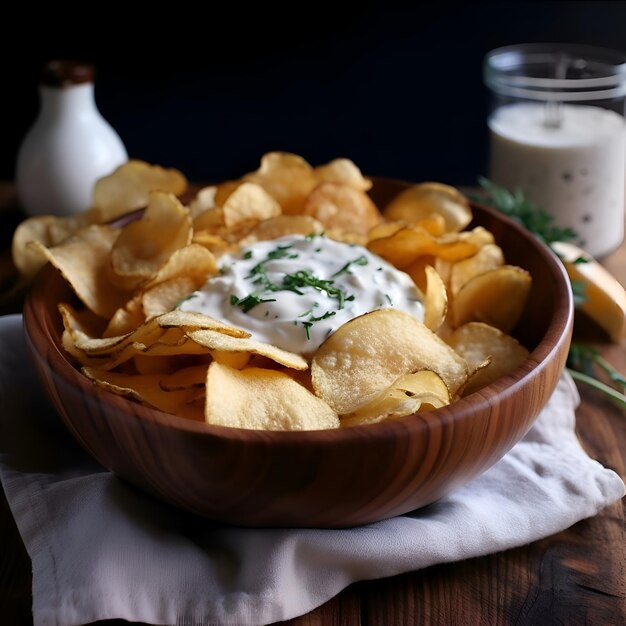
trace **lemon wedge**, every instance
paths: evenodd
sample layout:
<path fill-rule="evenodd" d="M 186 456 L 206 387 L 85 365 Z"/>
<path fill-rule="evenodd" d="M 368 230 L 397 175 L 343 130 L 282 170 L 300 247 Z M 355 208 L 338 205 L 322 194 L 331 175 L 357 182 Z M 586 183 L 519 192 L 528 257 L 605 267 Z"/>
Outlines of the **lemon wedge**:
<path fill-rule="evenodd" d="M 583 282 L 585 289 L 585 300 L 577 307 L 608 333 L 612 341 L 619 341 L 625 331 L 626 309 L 626 292 L 623 286 L 599 263 L 589 254 L 574 244 L 562 242 L 555 242 L 550 245 L 562 260 L 571 280 Z"/>

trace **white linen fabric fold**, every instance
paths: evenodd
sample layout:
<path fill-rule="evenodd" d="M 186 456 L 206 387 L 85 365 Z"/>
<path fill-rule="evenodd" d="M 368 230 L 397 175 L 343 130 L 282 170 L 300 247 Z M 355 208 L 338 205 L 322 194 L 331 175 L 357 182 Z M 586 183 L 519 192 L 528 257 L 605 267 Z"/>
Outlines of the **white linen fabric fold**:
<path fill-rule="evenodd" d="M 20 316 L 0 317 L 0 480 L 33 565 L 33 623 L 74 626 L 101 619 L 119 618 L 156 624 L 265 624 L 301 615 L 322 604 L 354 581 L 378 578 L 512 548 L 551 535 L 595 513 L 625 495 L 624 484 L 616 474 L 588 457 L 574 434 L 576 387 L 566 375 L 528 435 L 486 473 L 434 504 L 399 517 L 351 529 L 339 530 L 301 529 L 244 529 L 220 526 L 168 506 L 140 492 L 103 469 L 75 443 L 45 399 L 26 354 Z"/>

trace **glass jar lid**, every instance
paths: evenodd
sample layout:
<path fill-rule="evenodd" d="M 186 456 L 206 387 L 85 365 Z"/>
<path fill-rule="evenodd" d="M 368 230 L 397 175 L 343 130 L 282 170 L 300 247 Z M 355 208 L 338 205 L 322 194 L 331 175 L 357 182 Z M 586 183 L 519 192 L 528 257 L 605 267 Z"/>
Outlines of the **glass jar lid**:
<path fill-rule="evenodd" d="M 484 61 L 483 70 L 485 84 L 494 92 L 506 96 L 533 100 L 571 102 L 618 98 L 626 95 L 626 54 L 606 48 L 571 44 L 520 44 L 495 49 L 487 54 Z"/>

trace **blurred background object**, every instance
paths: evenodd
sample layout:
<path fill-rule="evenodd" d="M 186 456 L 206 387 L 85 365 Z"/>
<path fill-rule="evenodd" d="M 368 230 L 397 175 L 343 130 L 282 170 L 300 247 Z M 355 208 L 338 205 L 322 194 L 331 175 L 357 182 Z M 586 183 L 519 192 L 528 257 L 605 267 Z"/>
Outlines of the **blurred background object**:
<path fill-rule="evenodd" d="M 47 26 L 36 38 L 18 17 L 14 22 L 24 34 L 24 45 L 18 49 L 5 37 L 1 45 L 4 84 L 10 86 L 10 97 L 2 97 L 0 179 L 13 178 L 18 145 L 36 117 L 38 105 L 37 82 L 41 67 L 52 58 L 80 58 L 93 62 L 97 71 L 96 100 L 103 115 L 120 134 L 131 157 L 178 168 L 192 180 L 232 178 L 257 167 L 260 154 L 272 150 L 292 150 L 316 164 L 341 155 L 351 158 L 368 174 L 416 180 L 434 180 L 461 185 L 476 183 L 477 176 L 486 172 L 488 133 L 486 124 L 488 96 L 482 82 L 483 55 L 495 47 L 522 42 L 563 41 L 621 49 L 625 46 L 626 2 L 478 2 L 462 6 L 449 2 L 427 3 L 363 2 L 356 9 L 320 1 L 289 10 L 264 4 L 250 8 L 242 3 L 209 4 L 205 18 L 178 2 L 135 21 L 111 5 L 101 8 L 78 29 L 58 7 L 43 9 L 36 17 Z"/>
<path fill-rule="evenodd" d="M 52 60 L 44 66 L 39 81 L 40 109 L 37 118 L 21 143 L 17 158 L 16 177 L 19 201 L 28 215 L 70 215 L 82 212 L 91 207 L 94 186 L 97 180 L 110 174 L 129 159 L 123 143 L 115 131 L 99 112 L 94 97 L 94 68 L 91 64 L 65 60 Z"/>

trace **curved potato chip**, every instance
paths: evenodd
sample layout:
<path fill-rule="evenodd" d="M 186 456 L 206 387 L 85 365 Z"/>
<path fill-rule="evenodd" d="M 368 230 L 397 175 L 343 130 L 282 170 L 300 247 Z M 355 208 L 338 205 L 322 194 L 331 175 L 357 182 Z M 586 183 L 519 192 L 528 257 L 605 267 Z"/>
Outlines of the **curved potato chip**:
<path fill-rule="evenodd" d="M 235 189 L 228 197 L 221 207 L 225 226 L 229 229 L 241 223 L 251 220 L 259 221 L 277 216 L 281 214 L 281 209 L 280 205 L 261 185 L 251 182 L 244 182 Z"/>
<path fill-rule="evenodd" d="M 441 339 L 415 318 L 407 313 L 394 309 L 383 309 L 364 314 L 348 322 L 336 330 L 320 347 L 313 357 L 311 367 L 312 383 L 317 394 L 322 398 L 340 415 L 352 412 L 371 400 L 401 376 L 421 369 L 432 368 L 444 381 L 452 395 L 466 382 L 468 367 L 465 361 Z"/>
<path fill-rule="evenodd" d="M 123 278 L 129 278 L 138 284 L 155 276 L 160 269 L 175 251 L 191 243 L 192 233 L 191 217 L 188 211 L 173 194 L 160 192 L 151 192 L 148 206 L 140 219 L 132 222 L 123 227 L 111 251 L 111 265 L 114 273 Z"/>
<path fill-rule="evenodd" d="M 474 372 L 470 377 L 467 384 L 463 390 L 463 396 L 467 395 L 511 372 L 520 365 L 529 355 L 529 351 L 515 339 L 496 328 L 480 322 L 469 322 L 455 330 L 445 341 L 467 361 L 470 367 Z"/>
<path fill-rule="evenodd" d="M 32 241 L 37 241 L 47 248 L 60 244 L 70 236 L 80 229 L 92 223 L 93 214 L 87 211 L 72 216 L 64 217 L 49 215 L 36 216 L 25 219 L 17 227 L 12 238 L 12 256 L 14 264 L 22 276 L 32 279 L 48 260 L 39 247 L 27 245 Z"/>
<path fill-rule="evenodd" d="M 368 231 L 380 222 L 382 218 L 377 207 L 365 192 L 344 184 L 332 183 L 320 183 L 312 190 L 307 199 L 303 210 L 303 214 L 312 216 L 329 229 L 337 229 L 366 236 Z"/>
<path fill-rule="evenodd" d="M 202 214 L 218 208 L 216 202 L 217 186 L 212 185 L 201 188 L 197 193 L 194 198 L 190 201 L 188 206 L 190 214 L 194 220 L 194 227 L 195 225 L 195 220 Z"/>
<path fill-rule="evenodd" d="M 95 368 L 84 367 L 81 371 L 98 386 L 118 394 L 135 400 L 141 403 L 171 414 L 177 414 L 181 406 L 186 403 L 193 389 L 185 389 L 173 391 L 166 391 L 160 385 L 162 374 L 142 374 L 132 375 L 100 370 Z"/>
<path fill-rule="evenodd" d="M 59 270 L 70 284 L 76 294 L 91 311 L 106 318 L 110 318 L 116 310 L 124 305 L 130 297 L 129 291 L 117 287 L 111 283 L 109 268 L 110 253 L 119 235 L 119 231 L 103 225 L 90 225 L 80 230 L 57 246 L 47 248 L 38 242 L 31 242 L 30 246 L 34 246 Z"/>
<path fill-rule="evenodd" d="M 265 241 L 275 239 L 292 234 L 299 234 L 303 235 L 316 234 L 320 234 L 324 232 L 324 227 L 319 221 L 307 215 L 281 215 L 261 221 L 252 228 L 246 236 L 240 240 L 239 245 L 242 247 L 261 241 Z"/>
<path fill-rule="evenodd" d="M 504 256 L 500 247 L 495 244 L 486 244 L 477 251 L 475 255 L 458 261 L 451 266 L 449 282 L 451 293 L 457 294 L 461 287 L 475 276 L 504 265 Z"/>
<path fill-rule="evenodd" d="M 142 305 L 146 320 L 148 320 L 171 311 L 182 301 L 191 297 L 198 287 L 196 281 L 191 277 L 180 276 L 161 282 L 142 293 Z"/>
<path fill-rule="evenodd" d="M 93 205 L 99 209 L 101 221 L 106 222 L 133 210 L 144 207 L 148 204 L 150 192 L 155 191 L 167 192 L 176 195 L 182 194 L 186 190 L 187 180 L 180 171 L 173 169 L 167 169 L 138 160 L 131 160 L 120 166 L 111 174 L 98 180 L 94 186 L 93 199 Z"/>
<path fill-rule="evenodd" d="M 377 423 L 389 418 L 406 416 L 421 410 L 431 410 L 449 404 L 451 400 L 449 390 L 440 376 L 431 370 L 426 369 L 402 376 L 365 406 L 360 407 L 355 411 L 341 417 L 341 427 L 353 426 Z"/>
<path fill-rule="evenodd" d="M 457 327 L 471 321 L 480 321 L 496 327 L 505 332 L 510 332 L 522 315 L 531 285 L 531 277 L 527 271 L 519 267 L 509 265 L 505 265 L 476 276 L 463 285 L 453 299 L 451 308 L 453 324 Z"/>
<path fill-rule="evenodd" d="M 156 323 L 162 328 L 181 328 L 186 331 L 189 330 L 209 330 L 216 331 L 238 338 L 247 338 L 251 336 L 249 332 L 218 320 L 202 313 L 191 311 L 184 311 L 179 309 L 175 309 L 156 318 Z"/>
<path fill-rule="evenodd" d="M 304 370 L 308 368 L 308 363 L 301 355 L 287 351 L 272 345 L 249 338 L 237 338 L 218 332 L 210 330 L 190 330 L 185 333 L 191 340 L 201 346 L 213 350 L 232 352 L 247 352 L 267 357 L 270 359 L 287 367 L 298 370 Z"/>
<path fill-rule="evenodd" d="M 218 273 L 218 268 L 215 257 L 210 251 L 198 244 L 191 243 L 187 246 L 174 251 L 167 261 L 160 268 L 154 277 L 141 287 L 144 289 L 148 289 L 163 282 L 182 277 L 192 279 L 197 288 L 203 285 L 210 276 Z"/>
<path fill-rule="evenodd" d="M 193 387 L 204 387 L 206 382 L 207 372 L 209 364 L 193 365 L 179 369 L 172 373 L 161 377 L 158 385 L 165 391 L 173 391 L 185 389 L 189 389 Z"/>
<path fill-rule="evenodd" d="M 446 317 L 448 304 L 448 300 L 446 287 L 442 279 L 432 266 L 429 265 L 425 267 L 426 283 L 426 288 L 424 296 L 424 323 L 431 331 L 435 332 L 440 328 Z"/>
<path fill-rule="evenodd" d="M 297 431 L 339 428 L 339 421 L 336 414 L 328 405 L 286 374 L 277 371 L 258 368 L 248 368 L 240 371 L 215 362 L 210 365 L 206 381 L 206 395 L 205 418 L 207 423 L 224 426 L 248 429 L 281 430 Z"/>
<path fill-rule="evenodd" d="M 314 168 L 314 174 L 317 181 L 344 184 L 360 191 L 368 191 L 372 186 L 372 182 L 363 176 L 361 171 L 355 163 L 349 159 L 343 158 L 337 158 L 324 165 Z"/>
<path fill-rule="evenodd" d="M 263 155 L 259 169 L 244 176 L 242 180 L 258 183 L 273 197 L 279 202 L 284 213 L 289 214 L 301 213 L 305 200 L 317 182 L 311 165 L 301 157 L 295 154 L 284 152 L 271 152 Z"/>
<path fill-rule="evenodd" d="M 474 243 L 461 240 L 458 234 L 452 233 L 436 237 L 425 231 L 418 228 L 408 227 L 399 230 L 388 237 L 374 239 L 367 244 L 367 248 L 390 262 L 399 269 L 404 269 L 424 255 L 435 256 L 449 260 L 456 260 L 474 255 L 478 248 Z"/>
<path fill-rule="evenodd" d="M 434 213 L 442 215 L 446 222 L 446 231 L 451 232 L 459 232 L 472 221 L 472 213 L 468 200 L 454 187 L 439 183 L 427 182 L 414 185 L 399 194 L 384 208 L 383 215 L 389 220 L 402 220 L 412 223 L 418 222 Z"/>

